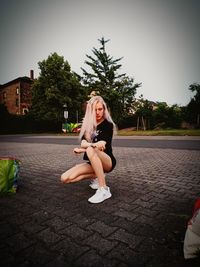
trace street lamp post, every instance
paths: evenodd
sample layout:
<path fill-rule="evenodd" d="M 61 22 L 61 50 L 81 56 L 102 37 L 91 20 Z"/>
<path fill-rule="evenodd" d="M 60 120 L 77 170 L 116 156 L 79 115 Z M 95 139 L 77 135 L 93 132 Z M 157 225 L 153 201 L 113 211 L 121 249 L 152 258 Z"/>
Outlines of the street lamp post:
<path fill-rule="evenodd" d="M 67 131 L 67 127 L 66 129 L 67 125 L 68 114 L 67 105 L 68 104 L 65 104 L 63 105 L 63 109 L 64 123 L 62 125 L 62 130 L 65 134 Z"/>
<path fill-rule="evenodd" d="M 66 121 L 67 123 L 68 115 L 67 104 L 64 104 L 63 106 L 64 114 L 64 118 Z"/>

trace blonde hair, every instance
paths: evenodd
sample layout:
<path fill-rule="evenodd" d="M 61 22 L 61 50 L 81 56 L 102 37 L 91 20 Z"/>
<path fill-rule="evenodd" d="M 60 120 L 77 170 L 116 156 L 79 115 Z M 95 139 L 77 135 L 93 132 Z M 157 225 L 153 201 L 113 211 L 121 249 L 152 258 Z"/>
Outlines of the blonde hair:
<path fill-rule="evenodd" d="M 96 132 L 97 124 L 96 118 L 95 107 L 97 103 L 101 103 L 103 105 L 104 111 L 104 119 L 105 119 L 113 124 L 114 130 L 115 132 L 116 128 L 115 123 L 114 123 L 108 110 L 107 106 L 105 102 L 101 96 L 93 96 L 87 103 L 87 105 L 85 115 L 83 119 L 81 130 L 79 136 L 80 140 L 84 135 L 87 141 L 91 141 L 91 136 Z"/>

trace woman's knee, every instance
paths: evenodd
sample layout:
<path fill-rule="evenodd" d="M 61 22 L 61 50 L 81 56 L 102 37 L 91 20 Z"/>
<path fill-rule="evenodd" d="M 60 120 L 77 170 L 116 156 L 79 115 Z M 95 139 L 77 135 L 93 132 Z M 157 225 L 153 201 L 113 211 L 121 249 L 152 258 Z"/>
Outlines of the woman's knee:
<path fill-rule="evenodd" d="M 69 175 L 65 173 L 64 172 L 61 176 L 61 182 L 66 183 L 70 183 L 71 180 L 75 178 L 71 175 Z"/>
<path fill-rule="evenodd" d="M 86 149 L 86 153 L 89 159 L 91 159 L 96 153 L 95 149 L 93 147 L 89 147 Z"/>
<path fill-rule="evenodd" d="M 66 182 L 67 178 L 68 179 L 65 174 L 66 173 L 63 173 L 60 178 L 61 182 L 64 182 L 62 183 Z"/>

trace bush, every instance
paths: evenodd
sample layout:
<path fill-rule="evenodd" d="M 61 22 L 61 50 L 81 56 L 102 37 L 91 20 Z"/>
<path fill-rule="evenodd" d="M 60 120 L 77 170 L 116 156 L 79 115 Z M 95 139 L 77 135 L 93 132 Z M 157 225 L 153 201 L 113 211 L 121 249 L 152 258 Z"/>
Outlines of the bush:
<path fill-rule="evenodd" d="M 117 124 L 119 130 L 122 129 L 126 128 L 135 127 L 137 124 L 137 120 L 135 116 L 125 116 L 127 117 L 122 117 L 119 122 L 118 125 Z"/>
<path fill-rule="evenodd" d="M 61 126 L 62 126 L 61 122 L 57 121 L 43 120 L 36 120 L 30 116 L 29 115 L 25 115 L 21 116 L 9 114 L 5 115 L 4 113 L 4 116 L 0 116 L 0 124 L 1 122 L 0 130 L 0 134 L 19 134 L 32 133 L 53 132 L 57 132 L 61 131 Z"/>

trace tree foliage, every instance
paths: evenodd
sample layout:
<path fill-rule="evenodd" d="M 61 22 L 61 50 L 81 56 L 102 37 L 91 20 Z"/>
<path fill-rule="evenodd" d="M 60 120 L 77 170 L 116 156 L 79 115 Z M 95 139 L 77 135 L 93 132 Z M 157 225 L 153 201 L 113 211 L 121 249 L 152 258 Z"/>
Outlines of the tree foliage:
<path fill-rule="evenodd" d="M 159 102 L 161 103 L 157 103 L 157 106 L 155 110 L 153 111 L 152 116 L 152 124 L 154 128 L 180 128 L 180 126 L 182 119 L 181 108 L 176 105 L 172 105 L 170 108 L 165 102 Z"/>
<path fill-rule="evenodd" d="M 141 128 L 145 130 L 148 129 L 153 129 L 157 128 L 161 129 L 168 128 L 179 128 L 181 124 L 182 118 L 182 112 L 181 108 L 177 105 L 168 106 L 166 102 L 154 102 L 143 98 L 142 94 L 134 103 L 134 107 L 135 115 L 137 119 L 137 129 Z"/>
<path fill-rule="evenodd" d="M 47 59 L 42 61 L 38 63 L 40 70 L 40 74 L 37 80 L 34 81 L 33 89 L 32 92 L 33 96 L 32 101 L 32 107 L 31 114 L 37 119 L 62 121 L 63 117 L 63 105 L 66 104 L 68 108 L 69 114 L 75 114 L 77 110 L 81 113 L 82 112 L 81 105 L 83 101 L 84 96 L 82 87 L 80 82 L 80 78 L 73 72 L 72 72 L 69 64 L 66 60 L 65 62 L 63 57 L 58 55 L 57 53 L 52 53 Z"/>
<path fill-rule="evenodd" d="M 135 115 L 137 118 L 137 129 L 139 129 L 141 125 L 144 130 L 151 128 L 150 123 L 152 118 L 153 108 L 152 102 L 148 100 L 143 98 L 143 95 L 140 95 L 139 99 L 134 102 L 134 108 L 133 108 L 135 111 Z"/>
<path fill-rule="evenodd" d="M 187 106 L 186 113 L 187 120 L 188 120 L 192 123 L 196 124 L 198 128 L 200 125 L 200 84 L 196 83 L 189 85 L 189 90 L 190 90 L 195 93 L 194 97 L 192 98 Z"/>
<path fill-rule="evenodd" d="M 111 111 L 113 117 L 116 122 L 119 122 L 120 118 L 127 113 L 134 99 L 135 94 L 137 89 L 141 84 L 134 84 L 133 78 L 128 77 L 125 73 L 119 74 L 118 72 L 122 65 L 119 63 L 122 58 L 115 59 L 111 56 L 107 54 L 105 47 L 106 43 L 110 40 L 105 40 L 103 36 L 101 39 L 98 39 L 101 45 L 99 49 L 95 48 L 92 49 L 94 56 L 86 55 L 87 59 L 84 63 L 89 67 L 90 71 L 88 71 L 84 68 L 81 68 L 83 72 L 83 83 L 87 86 L 88 90 L 88 94 L 94 90 L 104 98 L 108 105 Z"/>

